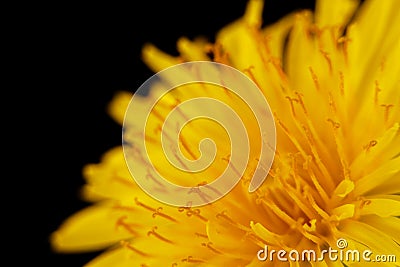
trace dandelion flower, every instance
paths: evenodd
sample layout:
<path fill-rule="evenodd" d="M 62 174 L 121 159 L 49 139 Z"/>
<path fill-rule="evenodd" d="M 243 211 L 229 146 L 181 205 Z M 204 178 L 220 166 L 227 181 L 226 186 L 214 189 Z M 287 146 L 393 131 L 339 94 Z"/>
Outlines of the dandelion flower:
<path fill-rule="evenodd" d="M 348 248 L 362 251 L 368 249 L 376 255 L 395 255 L 398 261 L 382 266 L 395 266 L 400 260 L 400 88 L 400 30 L 399 1 L 368 0 L 361 3 L 351 0 L 336 1 L 318 0 L 315 12 L 302 11 L 287 15 L 275 24 L 263 27 L 261 19 L 263 1 L 249 0 L 244 16 L 221 30 L 217 35 L 215 44 L 182 38 L 177 43 L 179 58 L 167 55 L 151 44 L 143 48 L 143 60 L 156 72 L 179 63 L 198 60 L 219 62 L 241 70 L 258 86 L 267 99 L 275 118 L 277 142 L 275 159 L 264 184 L 253 193 L 248 193 L 248 183 L 254 166 L 249 166 L 244 173 L 242 179 L 228 195 L 212 204 L 199 207 L 175 207 L 158 202 L 142 191 L 132 178 L 126 165 L 121 147 L 110 150 L 103 157 L 101 163 L 86 166 L 83 171 L 88 183 L 83 187 L 83 196 L 95 204 L 71 216 L 52 236 L 52 243 L 56 251 L 75 252 L 108 249 L 87 266 L 349 266 L 363 266 L 367 263 L 324 260 L 317 262 L 308 261 L 260 261 L 256 253 L 267 245 L 272 250 L 313 250 L 320 252 L 328 247 L 337 248 L 337 240 L 346 239 Z M 110 104 L 110 114 L 122 124 L 126 108 L 132 96 L 129 92 L 120 92 Z M 188 151 L 197 151 L 197 132 L 188 132 L 183 134 Z M 218 135 L 220 130 L 208 127 L 205 131 Z M 212 171 L 216 172 L 225 165 L 220 161 Z M 221 93 L 215 89 L 216 98 Z"/>

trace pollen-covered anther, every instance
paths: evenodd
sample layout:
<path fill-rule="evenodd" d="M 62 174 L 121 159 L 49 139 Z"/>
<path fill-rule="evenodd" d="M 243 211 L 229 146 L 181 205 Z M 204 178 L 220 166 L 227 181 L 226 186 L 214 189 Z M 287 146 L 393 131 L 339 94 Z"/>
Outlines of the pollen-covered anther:
<path fill-rule="evenodd" d="M 362 209 L 366 206 L 370 205 L 372 203 L 371 200 L 367 199 L 363 198 L 365 197 L 360 197 L 359 200 L 360 201 L 359 204 L 359 209 Z"/>
<path fill-rule="evenodd" d="M 364 146 L 363 145 L 363 149 L 367 152 L 369 152 L 372 147 L 376 146 L 378 142 L 375 140 L 371 140 L 369 143 Z"/>
<path fill-rule="evenodd" d="M 339 129 L 341 125 L 339 124 L 341 123 L 337 122 L 330 118 L 328 118 L 327 121 L 331 123 L 332 127 L 335 129 Z"/>

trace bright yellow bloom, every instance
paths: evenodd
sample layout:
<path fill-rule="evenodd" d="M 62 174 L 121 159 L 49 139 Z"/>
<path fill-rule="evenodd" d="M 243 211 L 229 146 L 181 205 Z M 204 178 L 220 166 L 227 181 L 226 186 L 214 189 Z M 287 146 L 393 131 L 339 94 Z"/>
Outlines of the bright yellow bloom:
<path fill-rule="evenodd" d="M 217 202 L 198 208 L 177 208 L 160 203 L 146 195 L 136 184 L 128 171 L 121 147 L 113 149 L 105 154 L 100 164 L 89 165 L 83 170 L 88 183 L 83 190 L 85 198 L 96 204 L 70 217 L 51 238 L 57 251 L 76 252 L 110 248 L 87 266 L 343 266 L 340 261 L 298 262 L 260 261 L 256 253 L 267 245 L 270 250 L 313 249 L 318 252 L 329 247 L 337 249 L 337 239 L 347 239 L 348 248 L 362 250 L 370 249 L 374 255 L 396 255 L 397 263 L 385 263 L 381 266 L 400 266 L 400 15 L 400 1 L 367 0 L 359 7 L 358 2 L 351 0 L 336 1 L 318 0 L 315 13 L 304 11 L 291 14 L 272 25 L 261 28 L 262 1 L 251 0 L 243 17 L 220 31 L 213 46 L 201 40 L 193 41 L 183 38 L 179 40 L 177 46 L 181 56 L 177 58 L 165 54 L 150 44 L 144 47 L 143 59 L 155 72 L 184 61 L 211 60 L 232 66 L 246 73 L 259 87 L 267 99 L 274 114 L 277 128 L 277 147 L 274 163 L 264 184 L 254 193 L 247 192 L 249 177 L 254 166 L 249 166 L 239 184 L 226 196 Z M 131 93 L 119 93 L 109 107 L 111 115 L 121 124 Z M 197 151 L 198 133 L 188 132 L 184 136 L 188 151 Z M 202 130 L 219 136 L 219 129 L 207 128 Z M 216 89 L 212 94 L 217 97 L 222 93 Z M 222 160 L 214 171 L 225 166 Z M 366 266 L 365 261 L 353 266 Z"/>

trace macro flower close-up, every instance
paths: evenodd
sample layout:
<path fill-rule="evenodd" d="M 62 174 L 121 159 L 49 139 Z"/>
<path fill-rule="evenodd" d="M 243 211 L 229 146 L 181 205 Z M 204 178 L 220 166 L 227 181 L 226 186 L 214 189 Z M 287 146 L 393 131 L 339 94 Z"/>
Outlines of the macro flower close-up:
<path fill-rule="evenodd" d="M 240 98 L 216 86 L 193 86 L 194 90 L 176 90 L 161 99 L 158 106 L 148 114 L 150 131 L 146 131 L 147 152 L 154 160 L 155 168 L 169 177 L 172 182 L 192 185 L 209 183 L 229 166 L 231 146 L 251 146 L 245 167 L 233 189 L 215 202 L 198 206 L 173 206 L 154 199 L 137 184 L 128 167 L 122 144 L 105 152 L 100 162 L 86 165 L 83 170 L 86 183 L 82 189 L 82 198 L 94 204 L 68 217 L 50 237 L 53 250 L 58 253 L 104 251 L 86 266 L 326 266 L 400 266 L 400 15 L 400 1 L 317 0 L 314 10 L 301 10 L 290 13 L 269 26 L 262 23 L 263 12 L 268 6 L 261 0 L 249 0 L 242 17 L 220 29 L 213 43 L 204 38 L 181 38 L 177 40 L 178 56 L 169 55 L 155 44 L 143 45 L 142 61 L 155 73 L 182 63 L 198 61 L 219 63 L 238 69 L 257 86 L 269 105 L 259 109 L 270 109 L 276 127 L 276 145 L 274 159 L 262 185 L 253 192 L 248 190 L 251 179 L 261 159 L 259 152 L 264 133 L 252 120 L 252 112 Z M 213 98 L 231 107 L 246 126 L 249 143 L 230 144 L 223 127 L 212 121 L 191 121 L 178 134 L 182 154 L 193 160 L 200 157 L 199 141 L 205 138 L 214 140 L 217 150 L 214 161 L 205 172 L 183 174 L 169 165 L 157 140 L 162 139 L 162 125 L 171 110 L 184 101 L 201 97 Z M 119 91 L 108 106 L 109 115 L 129 133 L 127 110 L 134 92 Z M 154 102 L 154 96 L 161 88 L 151 88 L 148 95 L 141 95 L 137 105 L 138 114 Z M 149 169 L 138 157 L 129 167 Z M 343 256 L 347 250 L 360 252 L 358 259 Z M 151 179 L 150 171 L 140 178 Z M 181 110 L 182 118 L 190 115 Z"/>

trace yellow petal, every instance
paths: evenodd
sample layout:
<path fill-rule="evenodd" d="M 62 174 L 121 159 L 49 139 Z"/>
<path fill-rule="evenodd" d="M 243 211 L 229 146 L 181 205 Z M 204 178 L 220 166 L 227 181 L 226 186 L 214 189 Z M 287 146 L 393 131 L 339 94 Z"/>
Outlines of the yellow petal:
<path fill-rule="evenodd" d="M 285 35 L 292 22 L 292 19 L 286 19 L 280 23 L 276 24 L 272 29 L 280 29 L 276 33 L 268 30 L 265 34 L 260 30 L 257 21 L 261 21 L 261 16 L 259 15 L 260 1 L 256 0 L 249 2 L 249 16 L 238 20 L 225 27 L 217 34 L 216 42 L 220 49 L 228 56 L 228 64 L 247 74 L 268 97 L 269 104 L 273 108 L 282 104 L 285 96 L 281 92 L 285 82 L 285 75 L 282 69 L 281 54 L 275 58 L 273 53 L 279 53 L 281 48 L 277 48 L 278 44 L 284 42 Z M 271 44 L 268 43 L 271 36 Z M 271 93 L 274 89 L 277 93 Z"/>
<path fill-rule="evenodd" d="M 316 5 L 315 15 L 316 24 L 321 28 L 328 26 L 334 26 L 338 27 L 346 25 L 351 18 L 353 14 L 359 3 L 359 0 L 345 0 L 337 1 L 333 2 L 329 0 L 317 0 Z"/>
<path fill-rule="evenodd" d="M 128 92 L 121 91 L 117 93 L 116 93 L 108 106 L 108 112 L 113 119 L 121 125 L 123 124 L 123 121 L 125 116 L 125 112 L 128 105 L 131 99 L 132 95 L 132 94 Z"/>
<path fill-rule="evenodd" d="M 360 222 L 361 221 L 367 224 L 376 228 L 377 229 L 384 229 L 385 232 L 389 235 L 399 244 L 400 244 L 400 218 L 392 217 L 387 217 L 383 218 L 375 215 L 367 215 L 369 216 L 364 216 L 360 218 Z"/>
<path fill-rule="evenodd" d="M 343 180 L 336 188 L 334 192 L 334 195 L 343 198 L 349 194 L 349 193 L 353 191 L 355 186 L 354 187 L 354 182 L 350 180 Z"/>
<path fill-rule="evenodd" d="M 272 232 L 265 228 L 262 224 L 258 223 L 251 222 L 250 226 L 257 236 L 264 240 L 264 242 L 269 242 L 277 244 L 282 237 L 279 235 Z"/>
<path fill-rule="evenodd" d="M 152 257 L 146 254 L 144 254 L 132 244 L 123 242 L 123 246 L 116 249 L 110 250 L 102 254 L 84 266 L 87 267 L 121 267 L 144 266 L 168 266 L 190 267 L 194 266 L 205 267 L 217 267 L 221 265 L 210 264 L 206 259 L 202 259 L 191 256 L 171 257 Z M 159 248 L 155 247 L 154 246 L 153 251 L 155 251 Z"/>
<path fill-rule="evenodd" d="M 313 65 L 312 63 L 317 55 L 316 51 L 319 51 L 314 41 L 309 32 L 312 22 L 313 16 L 311 12 L 305 11 L 296 14 L 295 22 L 289 36 L 289 40 L 287 46 L 287 51 L 284 64 L 293 89 L 301 87 L 303 90 L 307 88 L 314 89 L 314 85 L 310 75 L 309 67 Z M 314 71 L 318 70 L 319 66 L 314 66 Z M 322 69 L 325 66 L 321 66 Z"/>
<path fill-rule="evenodd" d="M 332 213 L 334 215 L 336 215 L 337 219 L 338 220 L 342 220 L 353 217 L 355 213 L 355 205 L 353 204 L 345 204 L 334 209 Z"/>
<path fill-rule="evenodd" d="M 370 197 L 363 202 L 365 203 L 362 207 L 359 214 L 364 215 L 375 214 L 382 217 L 396 216 L 400 216 L 400 196 L 396 195 L 391 195 L 393 196 L 380 196 Z"/>
<path fill-rule="evenodd" d="M 71 216 L 52 236 L 52 242 L 56 250 L 67 252 L 85 251 L 102 249 L 114 244 L 122 240 L 132 239 L 136 240 L 141 238 L 147 242 L 152 242 L 149 232 L 155 227 L 170 238 L 175 239 L 175 233 L 181 232 L 182 236 L 179 240 L 182 242 L 189 242 L 189 233 L 201 232 L 202 226 L 205 230 L 204 222 L 195 216 L 191 217 L 184 211 L 180 211 L 175 207 L 164 205 L 145 195 L 141 195 L 141 199 L 133 195 L 129 201 L 122 202 L 120 201 L 103 201 L 85 209 Z M 148 250 L 152 246 L 150 245 L 143 247 Z M 183 226 L 178 227 L 178 223 L 182 223 Z M 192 227 L 198 229 L 194 232 Z"/>
<path fill-rule="evenodd" d="M 224 252 L 224 254 L 229 255 L 234 258 L 242 259 L 246 259 L 248 260 L 252 259 L 259 248 L 253 243 L 248 239 L 245 238 L 246 232 L 241 230 L 229 223 L 220 218 L 221 219 L 211 220 L 207 223 L 207 234 L 210 240 L 215 246 L 217 248 Z"/>
<path fill-rule="evenodd" d="M 262 21 L 262 13 L 264 4 L 264 0 L 249 0 L 247 4 L 246 10 L 244 15 L 243 18 L 248 24 L 248 25 L 261 26 Z"/>
<path fill-rule="evenodd" d="M 123 154 L 122 147 L 117 147 L 110 150 L 106 153 L 103 156 L 100 163 L 96 164 L 90 164 L 86 166 L 83 171 L 83 174 L 87 182 L 83 190 L 83 195 L 85 199 L 94 201 L 105 198 L 110 198 L 123 200 L 124 199 L 131 199 L 134 194 L 141 191 L 134 181 L 127 168 Z"/>
<path fill-rule="evenodd" d="M 355 193 L 359 195 L 372 192 L 379 193 L 378 187 L 382 188 L 384 186 L 388 183 L 395 186 L 393 187 L 398 189 L 400 185 L 400 181 L 398 178 L 400 170 L 400 157 L 395 158 L 395 159 L 387 161 L 380 166 L 375 169 L 371 174 L 366 175 L 356 182 Z"/>
<path fill-rule="evenodd" d="M 135 260 L 135 255 L 133 255 L 133 252 L 128 250 L 129 249 L 121 248 L 121 247 L 116 249 L 110 250 L 101 254 L 101 255 L 97 257 L 90 262 L 85 265 L 85 267 L 111 267 L 109 266 L 118 267 L 127 267 L 131 266 L 136 263 L 139 267 L 142 262 L 138 259 Z"/>
<path fill-rule="evenodd" d="M 264 28 L 263 32 L 265 36 L 268 48 L 272 57 L 282 60 L 283 56 L 284 43 L 288 34 L 292 27 L 295 20 L 295 14 L 289 14 L 281 19 L 277 22 Z"/>
<path fill-rule="evenodd" d="M 229 56 L 229 59 L 233 66 L 241 70 L 254 66 L 257 69 L 262 66 L 262 60 L 261 55 L 258 51 L 260 47 L 255 37 L 255 29 L 250 27 L 246 22 L 242 20 L 238 20 L 224 28 L 218 33 L 217 38 L 217 43 L 222 44 L 222 49 L 230 55 L 235 55 L 233 56 Z"/>
<path fill-rule="evenodd" d="M 340 232 L 342 233 L 344 238 L 346 238 L 349 243 L 352 240 L 368 247 L 375 255 L 380 254 L 388 255 L 389 254 L 395 254 L 399 259 L 400 255 L 400 248 L 398 244 L 385 232 L 385 229 L 378 229 L 365 223 L 351 220 L 344 220 L 339 227 Z"/>
<path fill-rule="evenodd" d="M 184 225 L 180 226 L 172 225 L 156 226 L 149 225 L 142 227 L 146 235 L 140 238 L 135 238 L 128 244 L 144 254 L 136 257 L 141 256 L 145 260 L 150 258 L 154 258 L 159 260 L 163 259 L 165 263 L 171 260 L 171 266 L 174 260 L 175 261 L 190 255 L 197 258 L 206 258 L 210 256 L 211 251 L 208 250 L 206 246 L 201 244 L 207 244 L 209 241 L 205 238 L 196 235 L 194 230 L 189 228 L 189 224 L 185 227 Z M 124 245 L 128 245 L 126 242 Z"/>
<path fill-rule="evenodd" d="M 158 72 L 168 67 L 181 63 L 179 59 L 171 56 L 163 52 L 153 45 L 151 44 L 147 44 L 143 47 L 142 52 L 142 56 L 143 60 L 146 64 L 148 66 L 155 72 Z"/>
<path fill-rule="evenodd" d="M 319 261 L 315 262 L 311 262 L 311 266 L 314 267 L 343 267 L 343 264 L 339 261 L 332 261 L 328 259 L 320 262 Z M 327 258 L 326 256 L 325 259 Z"/>
<path fill-rule="evenodd" d="M 383 181 L 383 183 L 379 185 L 378 185 L 372 190 L 367 193 L 370 194 L 398 194 L 400 191 L 400 185 L 398 175 L 396 176 L 392 176 L 392 178 L 386 181 Z"/>
<path fill-rule="evenodd" d="M 397 15 L 400 8 L 400 1 L 387 1 L 371 0 L 365 1 L 348 30 L 348 39 L 349 37 L 348 48 L 349 62 L 351 69 L 351 78 L 352 86 L 355 90 L 353 95 L 358 104 L 367 103 L 367 101 L 359 101 L 360 98 L 373 99 L 373 90 L 365 90 L 373 83 L 377 73 L 383 60 L 390 57 L 393 49 L 399 49 L 399 41 L 400 28 L 393 25 L 400 25 L 400 16 Z M 387 76 L 388 79 L 395 79 L 395 77 Z"/>
<path fill-rule="evenodd" d="M 365 176 L 367 174 L 371 173 L 371 171 L 376 169 L 377 163 L 382 162 L 386 162 L 399 156 L 398 154 L 399 152 L 398 148 L 400 147 L 400 124 L 398 122 L 385 131 L 382 135 L 375 139 L 371 139 L 367 142 L 360 146 L 364 146 L 364 149 L 360 151 L 360 152 L 351 164 L 350 169 L 352 174 L 355 179 Z M 362 135 L 366 131 L 360 131 Z M 382 181 L 382 179 L 378 179 L 378 181 Z"/>
<path fill-rule="evenodd" d="M 188 39 L 184 37 L 182 37 L 178 40 L 177 44 L 177 48 L 180 54 L 184 57 L 186 61 L 208 61 L 210 60 L 206 53 L 206 45 L 205 41 L 199 40 L 193 42 Z"/>
<path fill-rule="evenodd" d="M 56 251 L 65 252 L 77 252 L 98 250 L 103 249 L 118 242 L 123 239 L 132 237 L 132 234 L 122 229 L 118 229 L 116 222 L 119 216 L 123 216 L 121 212 L 111 210 L 111 202 L 105 202 L 83 209 L 66 220 L 58 230 L 52 234 L 51 239 L 52 246 Z"/>
<path fill-rule="evenodd" d="M 199 209 L 179 209 L 161 204 L 148 196 L 137 186 L 127 168 L 121 148 L 110 150 L 99 163 L 88 165 L 83 172 L 87 182 L 84 191 L 85 197 L 93 201 L 103 201 L 74 215 L 51 237 L 56 250 L 71 252 L 101 249 L 110 246 L 114 248 L 93 261 L 87 266 L 245 266 L 341 266 L 341 262 L 326 262 L 308 263 L 259 262 L 255 255 L 265 242 L 277 248 L 286 247 L 300 248 L 317 247 L 321 238 L 332 245 L 336 236 L 343 236 L 351 242 L 351 247 L 369 248 L 375 253 L 400 255 L 399 240 L 399 219 L 392 216 L 400 216 L 400 175 L 399 87 L 400 65 L 396 59 L 400 57 L 400 30 L 399 1 L 366 0 L 363 9 L 357 13 L 347 30 L 348 36 L 340 38 L 359 1 L 346 0 L 333 3 L 329 0 L 318 0 L 316 14 L 306 11 L 289 16 L 261 31 L 263 0 L 250 0 L 244 16 L 220 31 L 213 51 L 214 60 L 229 64 L 245 72 L 266 95 L 279 120 L 277 164 L 271 174 L 274 179 L 266 182 L 259 192 L 248 194 L 244 181 L 236 186 L 225 198 Z M 143 60 L 156 72 L 187 60 L 208 60 L 206 41 L 181 38 L 176 45 L 182 57 L 169 56 L 152 45 L 144 45 Z M 233 103 L 245 120 L 250 115 L 226 93 L 218 94 L 216 89 L 207 85 L 192 92 L 188 90 L 164 98 L 161 107 L 151 114 L 153 120 L 148 125 L 154 134 L 146 134 L 146 138 L 156 139 L 161 118 L 180 101 L 199 96 L 202 91 L 224 102 Z M 201 122 L 198 129 L 182 130 L 182 139 L 179 147 L 188 158 L 197 158 L 201 152 L 192 145 L 203 138 L 205 133 L 222 140 L 228 139 L 218 127 Z M 109 112 L 117 122 L 122 123 L 131 94 L 120 92 L 109 105 Z M 165 167 L 166 163 L 159 147 L 155 143 L 146 147 L 160 170 L 172 174 L 171 181 L 189 180 Z M 165 86 L 159 83 L 135 110 L 140 113 Z M 227 165 L 221 165 L 230 149 L 227 142 L 216 147 L 223 153 L 215 158 L 220 162 L 211 172 L 216 173 Z M 258 136 L 255 125 L 249 126 L 252 137 Z M 335 132 L 326 129 L 327 119 L 335 127 Z M 245 180 L 250 177 L 251 169 L 243 175 Z M 150 175 L 145 167 L 139 175 Z M 299 151 L 300 157 L 287 159 Z M 252 165 L 258 159 L 251 153 Z M 175 133 L 177 129 L 170 126 L 170 133 Z M 197 178 L 205 180 L 200 172 Z M 118 249 L 114 245 L 122 240 Z M 114 199 L 108 203 L 103 199 Z"/>
<path fill-rule="evenodd" d="M 143 227 L 148 230 L 145 236 L 133 239 L 129 242 L 125 241 L 121 242 L 122 249 L 114 250 L 107 252 L 89 264 L 89 266 L 107 266 L 112 260 L 117 260 L 117 257 L 122 257 L 122 261 L 130 266 L 142 265 L 147 266 L 174 266 L 178 263 L 178 266 L 218 266 L 228 259 L 210 243 L 205 233 L 195 232 L 202 229 L 194 224 L 187 223 L 176 227 L 176 225 L 168 225 L 153 227 L 149 226 Z M 232 264 L 237 260 L 232 258 Z M 240 264 L 244 263 L 241 259 Z"/>

